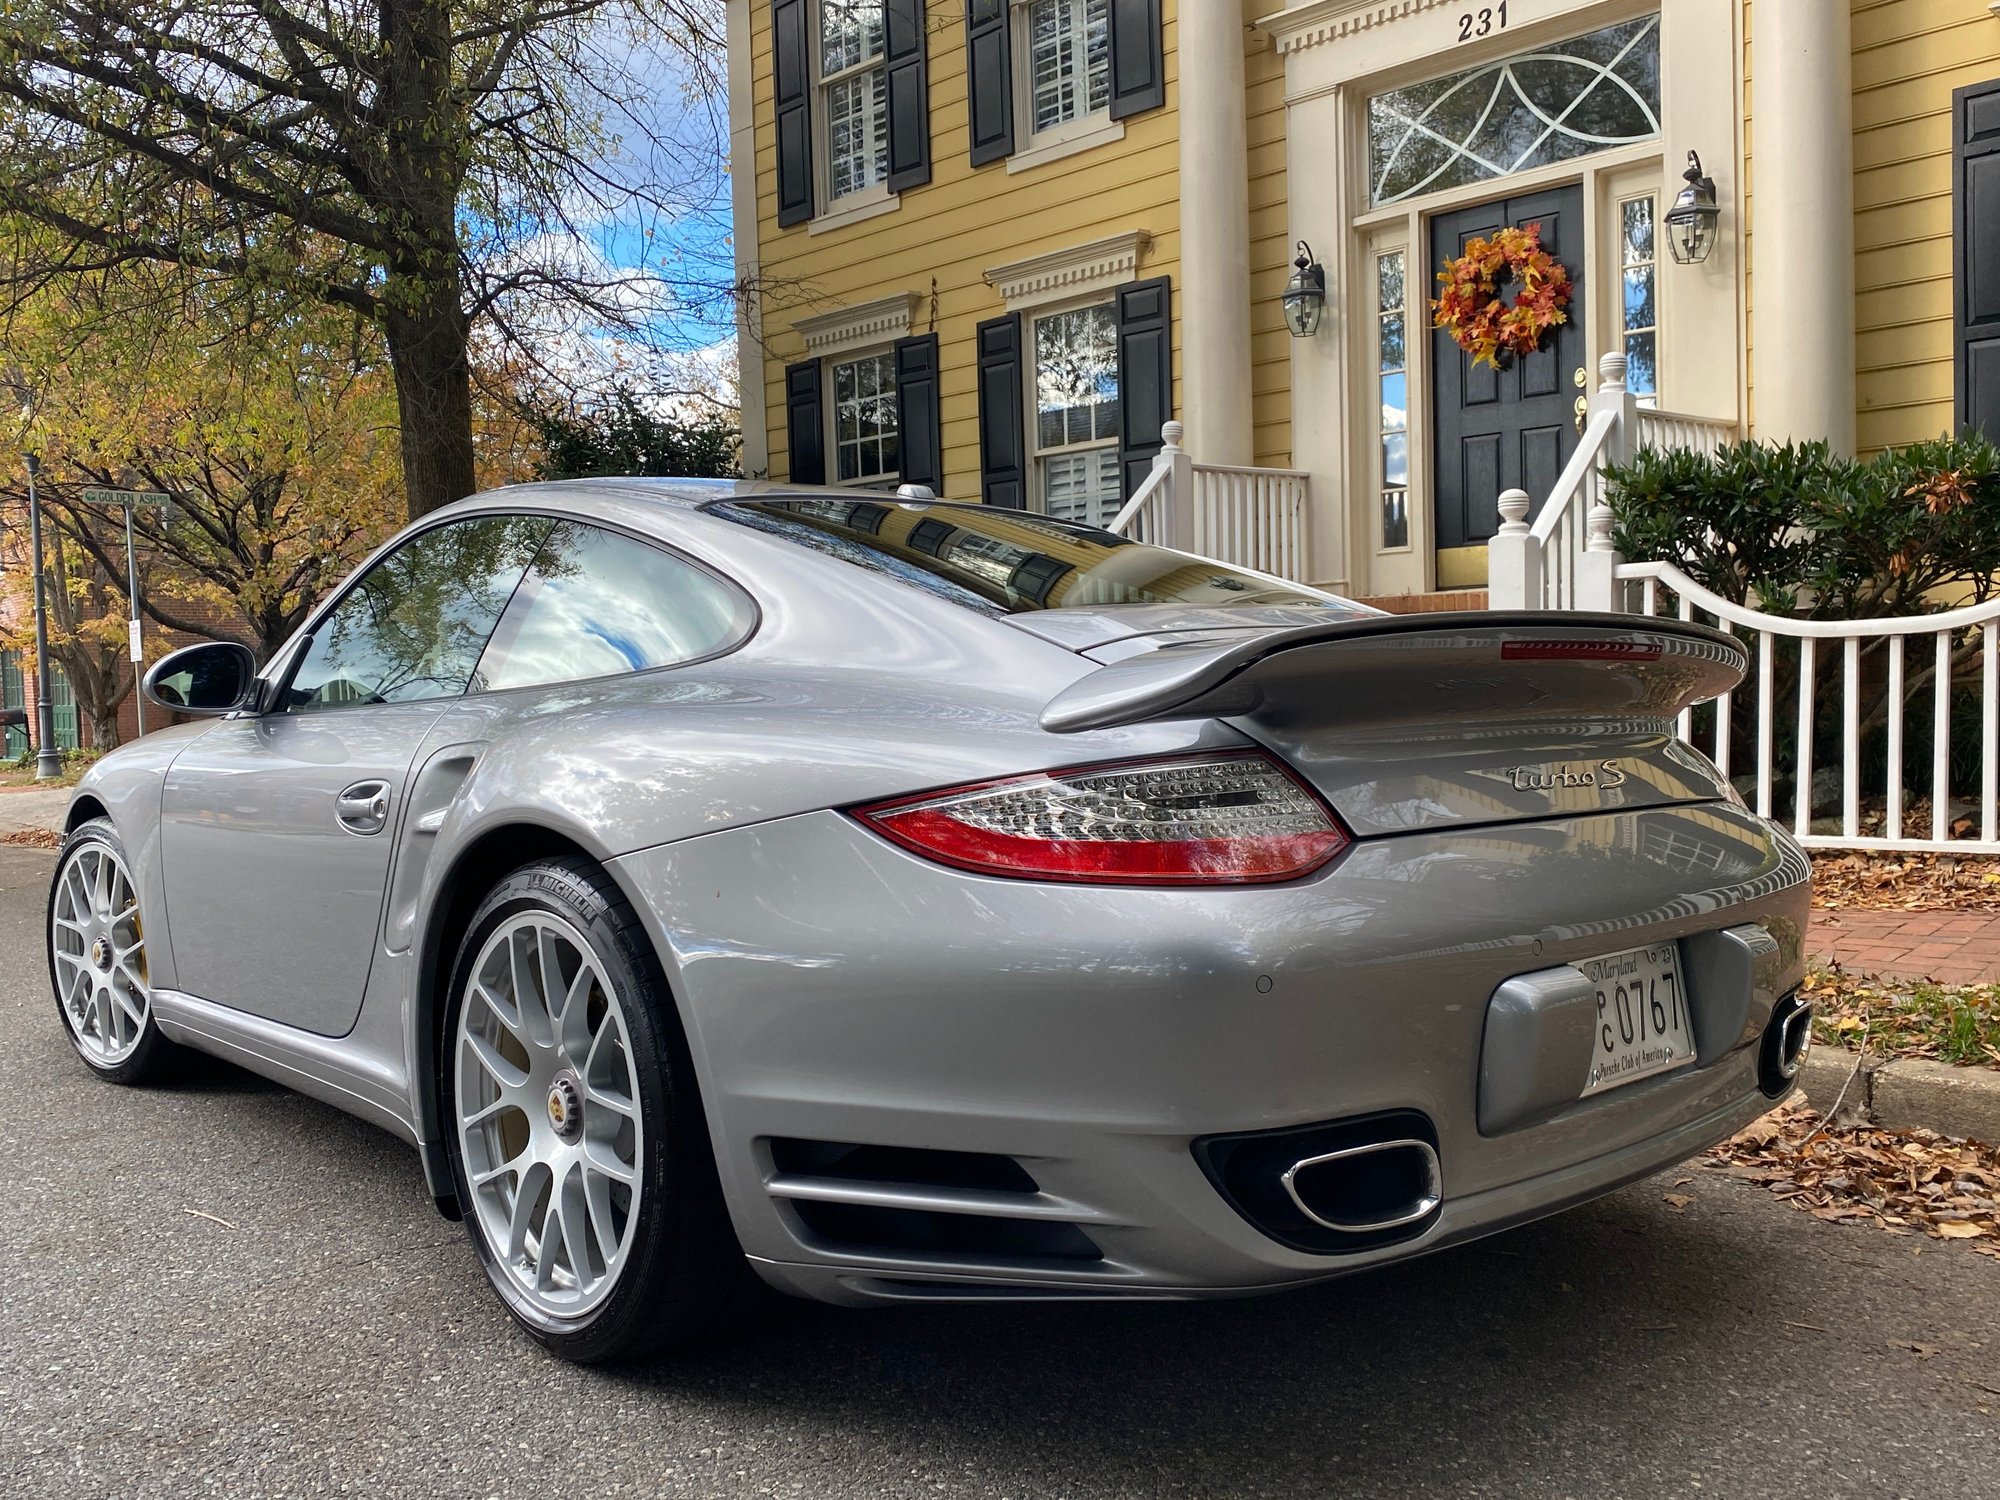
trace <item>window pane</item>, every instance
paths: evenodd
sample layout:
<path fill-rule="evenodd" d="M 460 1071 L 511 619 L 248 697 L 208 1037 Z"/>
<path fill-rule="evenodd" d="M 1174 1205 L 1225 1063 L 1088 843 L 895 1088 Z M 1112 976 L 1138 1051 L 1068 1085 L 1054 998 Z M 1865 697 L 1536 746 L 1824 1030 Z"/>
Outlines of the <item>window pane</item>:
<path fill-rule="evenodd" d="M 1407 429 L 1407 376 L 1400 372 L 1384 373 L 1381 379 L 1381 400 L 1380 423 L 1383 432 L 1399 432 Z"/>
<path fill-rule="evenodd" d="M 898 415 L 893 354 L 885 353 L 837 363 L 832 368 L 834 395 L 832 415 L 836 457 L 835 474 L 838 482 L 869 482 L 899 475 Z"/>
<path fill-rule="evenodd" d="M 1654 201 L 1650 196 L 1626 201 L 1621 205 L 1622 223 L 1623 260 L 1625 264 L 1648 263 L 1654 261 Z"/>
<path fill-rule="evenodd" d="M 1660 134 L 1660 56 L 1658 16 L 1649 16 L 1466 71 L 1374 96 L 1367 107 L 1372 201 L 1379 205 L 1655 138 Z"/>
<path fill-rule="evenodd" d="M 1049 448 L 1094 441 L 1116 433 L 1118 386 L 1115 313 L 1109 304 L 1052 314 L 1038 319 L 1035 323 L 1037 426 L 1038 447 Z"/>
<path fill-rule="evenodd" d="M 1385 488 L 1382 495 L 1382 546 L 1386 549 L 1409 546 L 1408 496 L 1406 490 Z"/>
<path fill-rule="evenodd" d="M 835 199 L 860 191 L 887 179 L 887 116 L 886 69 L 878 67 L 837 82 L 826 89 L 829 132 L 829 188 Z"/>
<path fill-rule="evenodd" d="M 1402 369 L 1407 367 L 1405 340 L 1405 320 L 1401 313 L 1384 316 L 1381 321 L 1380 364 L 1383 369 Z"/>
<path fill-rule="evenodd" d="M 1390 488 L 1406 488 L 1409 481 L 1408 458 L 1408 436 L 1403 433 L 1392 433 L 1383 436 L 1383 484 Z"/>
<path fill-rule="evenodd" d="M 480 661 L 472 690 L 487 691 L 606 676 L 674 664 L 714 654 L 740 637 L 749 624 L 747 604 L 722 582 L 658 548 L 596 528 L 564 521 L 553 529 Z"/>
<path fill-rule="evenodd" d="M 1650 331 L 1627 334 L 1624 343 L 1628 363 L 1626 388 L 1636 396 L 1649 397 L 1658 395 L 1658 379 L 1656 341 L 1657 333 Z"/>
<path fill-rule="evenodd" d="M 447 524 L 419 534 L 372 567 L 318 627 L 285 696 L 288 710 L 313 709 L 353 703 L 398 702 L 458 695 L 465 690 L 496 621 L 554 523 L 538 516 L 491 516 Z"/>
<path fill-rule="evenodd" d="M 1109 107 L 1109 0 L 1034 0 L 1027 13 L 1027 37 L 1034 130 L 1045 130 Z"/>
<path fill-rule="evenodd" d="M 832 75 L 883 53 L 885 43 L 882 0 L 821 0 L 822 76 Z"/>
<path fill-rule="evenodd" d="M 1651 266 L 1627 269 L 1623 274 L 1623 322 L 1626 329 L 1635 331 L 1656 326 L 1654 298 L 1655 272 Z"/>
<path fill-rule="evenodd" d="M 1405 258 L 1403 252 L 1397 251 L 1378 256 L 1378 309 L 1385 313 L 1402 311 L 1405 306 Z"/>

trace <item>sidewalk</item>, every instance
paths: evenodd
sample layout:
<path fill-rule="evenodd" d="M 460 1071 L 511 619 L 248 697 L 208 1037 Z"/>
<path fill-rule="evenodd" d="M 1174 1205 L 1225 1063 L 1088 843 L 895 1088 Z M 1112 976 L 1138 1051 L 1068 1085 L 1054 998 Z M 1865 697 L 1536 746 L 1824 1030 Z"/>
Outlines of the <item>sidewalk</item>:
<path fill-rule="evenodd" d="M 1962 984 L 2000 982 L 2000 912 L 1901 911 L 1843 907 L 1837 910 L 1814 909 L 1807 939 L 1808 954 L 1860 973 Z"/>
<path fill-rule="evenodd" d="M 0 836 L 31 830 L 60 830 L 71 794 L 68 787 L 0 790 Z"/>

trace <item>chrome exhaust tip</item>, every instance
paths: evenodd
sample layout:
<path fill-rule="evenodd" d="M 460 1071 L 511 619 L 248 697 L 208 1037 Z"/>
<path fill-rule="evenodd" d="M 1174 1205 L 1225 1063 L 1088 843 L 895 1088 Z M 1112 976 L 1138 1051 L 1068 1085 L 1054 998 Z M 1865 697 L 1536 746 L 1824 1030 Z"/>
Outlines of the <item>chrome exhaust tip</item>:
<path fill-rule="evenodd" d="M 1436 1212 L 1442 1203 L 1441 1166 L 1436 1150 L 1426 1140 L 1407 1138 L 1373 1142 L 1297 1160 L 1281 1176 L 1282 1185 L 1294 1206 L 1313 1224 L 1343 1234 L 1369 1234 L 1398 1229 L 1415 1223 Z"/>
<path fill-rule="evenodd" d="M 1763 1039 L 1760 1060 L 1760 1086 L 1767 1096 L 1776 1098 L 1784 1094 L 1796 1080 L 1811 1049 L 1814 1012 L 1811 1004 L 1795 992 L 1781 1000 L 1774 1010 Z"/>

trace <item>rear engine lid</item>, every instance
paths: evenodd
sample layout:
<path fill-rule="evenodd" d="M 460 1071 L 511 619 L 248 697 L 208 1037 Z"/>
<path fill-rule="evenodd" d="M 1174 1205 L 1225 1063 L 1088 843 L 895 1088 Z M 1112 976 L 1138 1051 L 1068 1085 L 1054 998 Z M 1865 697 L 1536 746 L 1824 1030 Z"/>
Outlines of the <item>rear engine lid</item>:
<path fill-rule="evenodd" d="M 1220 718 L 1272 749 L 1329 801 L 1358 838 L 1455 825 L 1495 824 L 1734 797 L 1714 766 L 1672 734 L 1680 711 L 1730 690 L 1743 678 L 1748 656 L 1730 636 L 1701 627 L 1612 615 L 1487 612 L 1351 619 L 1262 634 L 1176 642 L 1102 667 L 1064 689 L 1043 709 L 1042 727 L 1061 734 L 1164 719 Z"/>

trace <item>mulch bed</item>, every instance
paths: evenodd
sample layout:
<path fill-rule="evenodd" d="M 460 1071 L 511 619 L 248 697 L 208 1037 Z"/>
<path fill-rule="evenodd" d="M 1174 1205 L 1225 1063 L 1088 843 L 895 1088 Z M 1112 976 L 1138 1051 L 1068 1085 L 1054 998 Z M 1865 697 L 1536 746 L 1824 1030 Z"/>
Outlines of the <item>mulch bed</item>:
<path fill-rule="evenodd" d="M 1702 1158 L 1702 1166 L 1754 1183 L 1788 1204 L 1821 1220 L 1870 1224 L 1891 1234 L 1967 1242 L 1975 1252 L 2000 1260 L 2000 1149 L 1949 1138 L 1928 1130 L 1892 1131 L 1870 1126 L 1832 1126 L 1801 1096 L 1796 1096 Z M 1680 1177 L 1676 1188 L 1695 1181 Z"/>
<path fill-rule="evenodd" d="M 1830 851 L 1812 855 L 1814 906 L 1825 909 L 1855 908 L 1917 911 L 1933 909 L 2000 911 L 2000 858 L 1918 853 L 1879 854 Z"/>

